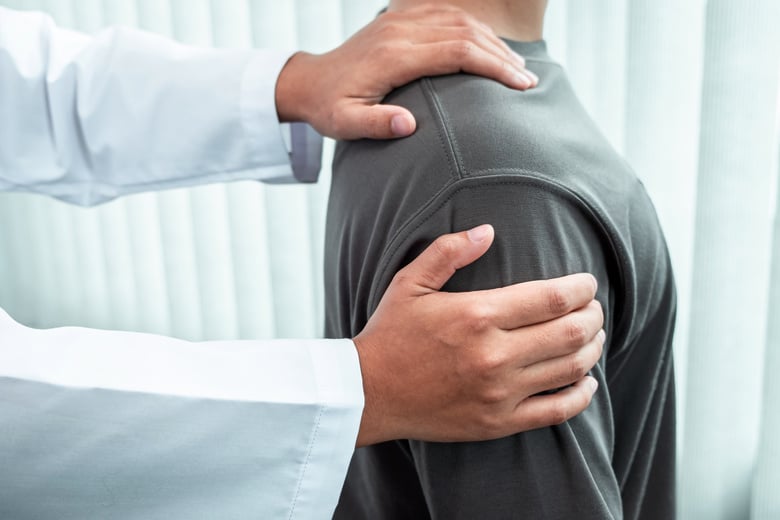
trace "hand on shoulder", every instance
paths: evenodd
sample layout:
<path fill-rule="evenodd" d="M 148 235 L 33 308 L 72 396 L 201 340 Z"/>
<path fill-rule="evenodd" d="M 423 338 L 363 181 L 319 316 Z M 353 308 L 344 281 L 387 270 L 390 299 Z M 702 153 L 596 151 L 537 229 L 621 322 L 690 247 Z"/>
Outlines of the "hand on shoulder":
<path fill-rule="evenodd" d="M 525 68 L 525 62 L 487 27 L 461 9 L 439 5 L 424 5 L 410 9 L 383 13 L 339 47 L 320 56 L 299 51 L 290 59 L 281 72 L 276 87 L 277 111 L 281 121 L 306 121 L 322 134 L 336 139 L 383 138 L 403 137 L 412 134 L 416 127 L 414 116 L 402 107 L 381 104 L 382 99 L 393 89 L 421 77 L 455 73 L 462 71 L 492 78 L 514 88 L 524 89 L 536 86 L 537 78 Z"/>

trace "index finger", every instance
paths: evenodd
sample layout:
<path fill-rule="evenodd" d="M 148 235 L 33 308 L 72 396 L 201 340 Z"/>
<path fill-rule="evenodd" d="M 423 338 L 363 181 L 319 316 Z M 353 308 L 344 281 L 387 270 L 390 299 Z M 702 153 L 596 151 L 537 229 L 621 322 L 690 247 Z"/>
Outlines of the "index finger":
<path fill-rule="evenodd" d="M 410 43 L 417 45 L 434 44 L 432 58 L 420 60 L 410 60 L 423 66 L 422 70 L 415 71 L 414 79 L 423 75 L 433 75 L 424 65 L 439 60 L 446 70 L 436 72 L 440 74 L 463 71 L 492 78 L 514 88 L 525 89 L 538 83 L 538 77 L 526 70 L 524 58 L 512 50 L 509 45 L 496 35 L 490 27 L 458 7 L 434 4 L 400 11 L 394 11 L 386 16 L 393 16 L 406 21 L 413 21 L 423 30 L 412 30 L 409 35 Z M 480 48 L 483 52 L 470 51 L 472 47 Z M 508 76 L 510 69 L 514 73 Z"/>
<path fill-rule="evenodd" d="M 594 299 L 597 288 L 596 278 L 588 273 L 580 273 L 552 279 L 520 283 L 500 288 L 476 292 L 471 294 L 482 299 L 489 308 L 494 323 L 505 331 L 553 320 L 585 306 Z"/>
<path fill-rule="evenodd" d="M 516 66 L 522 68 L 526 67 L 524 58 L 513 51 L 510 46 L 499 37 L 495 33 L 490 26 L 481 22 L 467 13 L 456 8 L 455 10 L 441 11 L 434 11 L 427 14 L 422 18 L 417 20 L 417 23 L 428 26 L 432 30 L 438 28 L 457 28 L 470 30 L 472 35 L 471 39 L 475 41 L 479 38 L 483 38 L 496 47 L 496 51 L 501 53 L 502 57 L 514 61 Z"/>
<path fill-rule="evenodd" d="M 530 76 L 527 70 L 518 68 L 505 59 L 469 40 L 460 39 L 456 40 L 441 41 L 425 44 L 419 44 L 412 47 L 407 57 L 408 71 L 408 77 L 415 78 L 425 76 L 439 75 L 457 73 L 461 71 L 499 81 L 509 87 L 522 90 L 532 87 L 536 84 L 536 78 Z"/>

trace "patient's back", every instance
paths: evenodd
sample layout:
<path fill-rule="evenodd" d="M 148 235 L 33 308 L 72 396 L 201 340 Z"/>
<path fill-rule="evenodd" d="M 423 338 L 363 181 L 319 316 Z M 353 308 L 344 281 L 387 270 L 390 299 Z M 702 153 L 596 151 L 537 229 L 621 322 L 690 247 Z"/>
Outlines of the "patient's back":
<path fill-rule="evenodd" d="M 395 91 L 385 102 L 408 106 L 418 119 L 418 131 L 410 138 L 389 142 L 359 141 L 339 144 L 335 158 L 326 236 L 326 334 L 331 337 L 354 336 L 362 329 L 394 274 L 439 235 L 490 222 L 496 229 L 496 241 L 484 258 L 457 273 L 445 290 L 482 289 L 587 270 L 597 276 L 608 341 L 601 362 L 593 369 L 601 387 L 588 411 L 564 424 L 484 443 L 433 443 L 398 441 L 358 450 L 352 463 L 336 518 L 674 518 L 674 389 L 670 348 L 675 308 L 673 279 L 664 240 L 651 204 L 641 183 L 598 131 L 577 100 L 563 70 L 548 57 L 543 42 L 511 43 L 540 77 L 539 87 L 521 93 L 489 80 L 463 75 L 420 80 Z"/>

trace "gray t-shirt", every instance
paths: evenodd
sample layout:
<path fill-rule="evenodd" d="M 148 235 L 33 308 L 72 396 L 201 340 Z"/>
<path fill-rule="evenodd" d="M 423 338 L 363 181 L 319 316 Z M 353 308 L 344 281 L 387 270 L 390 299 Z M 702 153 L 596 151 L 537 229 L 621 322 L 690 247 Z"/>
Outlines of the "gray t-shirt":
<path fill-rule="evenodd" d="M 482 289 L 585 271 L 593 273 L 599 281 L 598 299 L 604 307 L 607 341 L 602 359 L 592 372 L 601 385 L 587 411 L 559 426 L 544 428 L 489 442 L 465 443 L 391 442 L 356 450 L 335 517 L 347 519 L 491 519 L 495 518 L 670 519 L 675 517 L 675 405 L 671 346 L 675 313 L 675 288 L 666 246 L 652 205 L 640 181 L 599 132 L 578 101 L 561 67 L 548 57 L 544 42 L 511 43 L 540 77 L 539 87 L 521 93 L 486 79 L 462 74 L 421 80 L 394 91 L 385 102 L 409 107 L 418 119 L 418 131 L 408 139 L 386 142 L 361 141 L 340 143 L 336 152 L 326 234 L 326 334 L 334 338 L 358 334 L 375 308 L 394 274 L 439 235 L 490 222 L 496 229 L 496 240 L 484 258 L 457 272 L 444 289 L 454 291 Z"/>

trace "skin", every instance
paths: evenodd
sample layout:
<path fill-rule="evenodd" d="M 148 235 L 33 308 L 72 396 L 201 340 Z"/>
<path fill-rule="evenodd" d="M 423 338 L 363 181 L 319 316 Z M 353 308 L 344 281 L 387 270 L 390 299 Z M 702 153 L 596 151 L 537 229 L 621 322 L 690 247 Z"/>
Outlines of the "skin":
<path fill-rule="evenodd" d="M 463 71 L 492 78 L 514 88 L 523 89 L 534 87 L 539 80 L 525 66 L 523 58 L 516 54 L 485 25 L 460 9 L 444 5 L 421 5 L 406 10 L 383 13 L 339 47 L 325 54 L 317 55 L 301 52 L 294 55 L 280 73 L 276 89 L 277 113 L 282 121 L 306 121 L 323 135 L 338 139 L 403 137 L 413 133 L 416 127 L 414 116 L 402 107 L 380 104 L 385 95 L 395 88 L 423 76 L 446 74 Z"/>
<path fill-rule="evenodd" d="M 487 440 L 563 422 L 586 409 L 596 389 L 596 380 L 586 375 L 600 357 L 604 340 L 602 311 L 595 299 L 596 279 L 585 274 L 470 293 L 444 293 L 439 290 L 455 271 L 484 255 L 494 238 L 492 226 L 481 226 L 472 230 L 440 237 L 416 259 L 397 274 L 364 330 L 354 339 L 360 362 L 366 399 L 356 446 L 403 438 L 437 441 Z M 525 61 L 514 53 L 484 24 L 463 10 L 441 3 L 419 6 L 398 2 L 334 51 L 319 55 L 297 53 L 288 61 L 277 81 L 276 100 L 280 121 L 306 121 L 324 135 L 340 139 L 402 137 L 413 133 L 416 125 L 413 115 L 404 108 L 380 104 L 386 93 L 418 77 L 463 71 L 486 76 L 518 89 L 532 88 L 539 80 L 525 68 Z M 568 387 L 554 394 L 536 394 L 563 387 Z"/>
<path fill-rule="evenodd" d="M 534 41 L 542 38 L 544 17 L 548 0 L 426 0 L 427 5 L 444 8 L 459 8 L 473 16 L 483 23 L 499 36 L 518 41 Z M 389 10 L 393 11 L 419 8 L 421 0 L 390 0 Z"/>
<path fill-rule="evenodd" d="M 595 278 L 585 273 L 549 280 L 524 283 L 487 291 L 448 293 L 439 291 L 456 270 L 472 262 L 486 252 L 494 238 L 493 228 L 487 224 L 470 231 L 441 236 L 410 264 L 397 273 L 367 325 L 355 339 L 364 379 L 365 403 L 357 444 L 361 446 L 399 438 L 439 441 L 487 440 L 563 422 L 587 408 L 598 385 L 587 373 L 600 358 L 605 341 L 601 304 L 593 300 L 597 288 Z M 554 394 L 534 395 L 542 391 L 571 386 Z"/>

